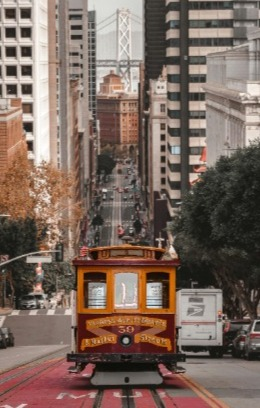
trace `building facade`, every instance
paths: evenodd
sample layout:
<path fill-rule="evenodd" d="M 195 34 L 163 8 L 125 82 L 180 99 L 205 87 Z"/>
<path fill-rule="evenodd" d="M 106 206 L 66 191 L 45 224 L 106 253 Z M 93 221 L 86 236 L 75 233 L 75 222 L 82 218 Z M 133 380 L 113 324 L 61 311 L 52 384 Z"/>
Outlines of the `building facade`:
<path fill-rule="evenodd" d="M 48 63 L 48 0 L 40 0 L 36 2 L 20 0 L 11 2 L 6 0 L 1 0 L 0 5 L 1 56 L 0 71 L 1 69 L 0 83 L 0 96 L 3 98 L 21 98 L 23 111 L 23 126 L 26 133 L 26 140 L 28 147 L 29 158 L 37 164 L 43 160 L 50 161 L 49 100 Z"/>
<path fill-rule="evenodd" d="M 213 52 L 223 52 L 236 45 L 242 44 L 247 40 L 247 35 L 259 25 L 259 5 L 257 1 L 216 1 L 166 0 L 166 55 L 167 77 L 167 146 L 167 193 L 169 214 L 172 216 L 177 208 L 183 195 L 187 192 L 198 175 L 194 170 L 201 163 L 200 158 L 206 143 L 206 115 L 205 94 L 203 87 L 207 77 L 207 56 Z"/>
<path fill-rule="evenodd" d="M 24 145 L 25 141 L 25 133 L 23 129 L 22 114 L 22 108 L 21 99 L 13 98 L 0 98 L 0 177 L 2 177 L 8 167 L 11 163 L 19 149 Z"/>
<path fill-rule="evenodd" d="M 100 128 L 100 141 L 101 147 L 107 145 L 113 146 L 114 156 L 116 155 L 116 150 L 125 152 L 125 155 L 135 157 L 137 151 L 139 128 L 139 122 L 138 118 L 139 112 L 139 103 L 137 93 L 127 92 L 124 91 L 124 84 L 120 76 L 111 71 L 110 73 L 104 77 L 103 82 L 100 86 L 100 92 L 97 96 L 97 116 Z"/>
<path fill-rule="evenodd" d="M 204 87 L 206 94 L 207 126 L 207 165 L 212 167 L 220 156 L 229 156 L 239 148 L 247 147 L 250 142 L 260 137 L 260 75 L 259 68 L 260 60 L 259 56 L 260 46 L 260 29 L 249 34 L 249 41 L 243 45 L 235 47 L 231 50 L 225 52 L 215 53 L 208 56 L 207 63 L 207 81 Z"/>

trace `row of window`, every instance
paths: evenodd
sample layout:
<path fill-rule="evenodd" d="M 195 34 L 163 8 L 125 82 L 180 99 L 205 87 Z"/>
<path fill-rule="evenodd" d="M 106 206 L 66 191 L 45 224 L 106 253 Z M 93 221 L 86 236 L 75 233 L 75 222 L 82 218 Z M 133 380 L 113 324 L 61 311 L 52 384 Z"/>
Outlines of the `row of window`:
<path fill-rule="evenodd" d="M 92 309 L 106 309 L 109 303 L 113 300 L 113 307 L 115 310 L 130 309 L 140 309 L 140 302 L 139 273 L 130 272 L 114 273 L 114 289 L 113 293 L 107 291 L 107 274 L 102 272 L 84 273 L 84 303 L 82 307 Z M 146 300 L 145 307 L 153 309 L 165 309 L 170 307 L 170 277 L 168 273 L 162 272 L 150 272 L 145 275 L 146 287 Z M 112 299 L 108 299 L 108 295 L 112 297 Z"/>
<path fill-rule="evenodd" d="M 3 18 L 7 20 L 16 20 L 17 16 L 17 9 L 15 8 L 4 8 L 2 12 L 3 12 Z M 19 13 L 21 19 L 31 19 L 31 8 L 20 8 Z"/>
<path fill-rule="evenodd" d="M 198 128 L 200 129 L 192 129 L 192 128 L 188 130 L 188 136 L 191 137 L 206 137 L 206 129 Z M 172 128 L 168 126 L 168 134 L 172 137 L 180 137 L 181 135 L 180 128 Z"/>
<path fill-rule="evenodd" d="M 189 74 L 188 81 L 191 83 L 205 83 L 206 81 L 206 74 L 191 74 L 190 76 Z M 181 78 L 180 74 L 168 74 L 167 77 L 168 82 L 171 83 L 180 83 L 181 79 Z"/>
<path fill-rule="evenodd" d="M 206 65 L 206 56 L 191 56 L 187 57 L 187 63 L 190 65 Z M 180 65 L 180 57 L 178 56 L 168 56 L 170 57 L 166 57 L 166 61 L 167 65 Z"/>
<path fill-rule="evenodd" d="M 233 1 L 190 1 L 188 4 L 189 9 L 192 10 L 220 10 L 233 9 Z M 167 12 L 170 11 L 180 11 L 180 2 L 170 2 L 167 6 Z"/>
<path fill-rule="evenodd" d="M 227 46 L 233 46 L 233 38 L 224 38 L 218 37 L 216 38 L 189 38 L 188 43 L 188 45 L 192 47 L 193 46 L 199 47 L 200 46 L 208 47 Z M 168 47 L 175 47 L 179 48 L 180 46 L 180 39 L 178 38 L 171 38 L 166 41 L 167 48 Z"/>
<path fill-rule="evenodd" d="M 188 96 L 190 101 L 204 101 L 205 99 L 205 93 L 201 93 L 200 92 L 196 93 L 189 93 Z M 181 93 L 179 92 L 168 92 L 167 95 L 168 100 L 173 101 L 180 101 L 181 95 Z"/>
<path fill-rule="evenodd" d="M 6 39 L 10 38 L 15 39 L 17 39 L 17 33 L 18 29 L 15 27 L 8 27 L 4 28 L 4 34 Z M 20 37 L 23 38 L 30 38 L 31 40 L 32 34 L 32 28 L 30 27 L 21 27 L 19 28 L 20 32 Z"/>
<path fill-rule="evenodd" d="M 206 117 L 206 111 L 189 111 L 189 118 L 192 119 L 205 119 Z M 168 108 L 168 117 L 172 119 L 180 119 L 181 115 L 181 114 L 180 110 L 169 110 Z"/>
<path fill-rule="evenodd" d="M 18 54 L 18 47 L 12 46 L 6 46 L 4 47 L 5 57 L 8 58 L 16 58 Z M 30 46 L 20 46 L 19 48 L 21 57 L 32 57 L 32 47 Z M 0 50 L 0 58 L 2 57 L 1 52 L 1 47 Z"/>
<path fill-rule="evenodd" d="M 3 72 L 3 68 L 5 68 L 5 76 L 8 77 L 8 76 L 13 77 L 17 77 L 18 69 L 19 71 L 21 76 L 27 76 L 32 77 L 32 66 L 30 65 L 23 65 L 19 66 L 15 65 L 7 65 L 4 67 L 0 66 L 0 79 L 2 76 Z"/>
<path fill-rule="evenodd" d="M 201 155 L 202 153 L 203 147 L 201 146 L 191 146 L 193 147 L 189 147 L 188 152 L 189 155 Z M 181 147 L 178 145 L 173 146 L 169 144 L 168 145 L 168 150 L 170 154 L 175 155 L 180 155 L 181 153 Z M 193 166 L 192 169 L 190 170 L 193 170 Z"/>
<path fill-rule="evenodd" d="M 16 84 L 5 84 L 6 91 L 5 94 L 9 96 L 16 97 L 18 97 L 18 85 Z M 20 87 L 20 92 L 21 96 L 24 95 L 28 96 L 33 94 L 33 85 L 31 84 L 21 84 Z M 2 98 L 2 87 L 1 85 L 1 89 L 0 93 Z"/>
<path fill-rule="evenodd" d="M 218 19 L 216 20 L 189 20 L 189 28 L 232 28 L 233 26 L 233 20 L 227 19 Z M 167 29 L 180 29 L 180 20 L 170 20 L 167 24 Z"/>

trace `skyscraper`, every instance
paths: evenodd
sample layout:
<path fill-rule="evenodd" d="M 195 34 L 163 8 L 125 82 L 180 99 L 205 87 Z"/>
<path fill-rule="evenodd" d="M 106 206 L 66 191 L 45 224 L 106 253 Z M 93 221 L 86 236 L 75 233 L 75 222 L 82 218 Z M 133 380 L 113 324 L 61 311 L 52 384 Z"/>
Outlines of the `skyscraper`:
<path fill-rule="evenodd" d="M 145 36 L 145 93 L 144 100 L 145 112 L 149 116 L 149 99 L 147 95 L 149 79 L 158 79 L 164 63 L 167 69 L 167 100 L 165 106 L 160 108 L 167 111 L 167 148 L 166 187 L 162 193 L 167 195 L 167 206 L 169 217 L 173 216 L 180 203 L 183 196 L 190 188 L 191 184 L 198 176 L 194 169 L 201 163 L 200 158 L 206 141 L 206 117 L 205 94 L 203 88 L 207 74 L 206 56 L 213 52 L 226 50 L 247 40 L 247 34 L 259 26 L 259 3 L 255 1 L 215 1 L 169 0 L 144 0 Z M 146 187 L 148 184 L 149 173 L 147 167 L 142 168 L 142 175 Z M 155 53 L 152 45 L 156 39 L 157 29 L 160 40 L 157 44 Z M 163 41 L 162 27 L 166 27 L 164 35 L 165 41 Z M 144 155 L 144 160 L 147 160 L 147 150 Z M 144 134 L 144 140 L 147 134 L 147 128 Z"/>
<path fill-rule="evenodd" d="M 1 41 L 0 46 L 1 56 L 0 71 L 1 69 L 0 82 L 0 96 L 3 98 L 21 98 L 23 111 L 23 126 L 26 133 L 26 139 L 28 150 L 29 158 L 35 162 L 36 164 L 43 160 L 50 161 L 49 100 L 48 61 L 48 0 L 28 1 L 17 0 L 16 2 L 11 2 L 6 0 L 2 0 L 0 10 L 0 19 Z"/>

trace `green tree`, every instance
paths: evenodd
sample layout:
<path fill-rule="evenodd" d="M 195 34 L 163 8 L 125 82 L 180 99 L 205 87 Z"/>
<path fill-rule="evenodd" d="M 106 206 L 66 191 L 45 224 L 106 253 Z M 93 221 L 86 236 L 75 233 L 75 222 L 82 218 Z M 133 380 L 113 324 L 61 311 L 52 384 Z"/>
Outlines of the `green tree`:
<path fill-rule="evenodd" d="M 172 232 L 175 237 L 175 244 L 184 265 L 188 266 L 193 275 L 195 270 L 200 281 L 205 280 L 205 272 L 212 277 L 207 280 L 214 282 L 223 289 L 226 309 L 231 316 L 240 316 L 247 313 L 253 318 L 257 315 L 257 307 L 260 297 L 260 146 L 260 142 L 257 140 L 246 148 L 239 149 L 230 157 L 221 157 L 214 167 L 208 169 L 200 180 L 184 198 L 179 216 L 174 217 L 172 224 Z"/>
<path fill-rule="evenodd" d="M 1 221 L 0 222 L 0 253 L 8 255 L 10 259 L 31 252 L 37 251 L 37 230 L 35 220 L 28 217 L 28 218 L 15 220 L 7 218 Z M 32 289 L 34 276 L 31 272 L 31 266 L 25 264 L 24 259 L 22 259 L 3 266 L 3 268 L 6 274 L 8 286 L 8 291 L 12 300 L 15 294 L 18 297 L 21 293 L 25 293 Z"/>
<path fill-rule="evenodd" d="M 116 165 L 116 163 L 110 156 L 105 154 L 100 154 L 102 155 L 98 155 L 98 171 L 97 169 L 98 174 L 101 174 L 103 172 L 107 175 L 112 173 L 113 170 Z"/>

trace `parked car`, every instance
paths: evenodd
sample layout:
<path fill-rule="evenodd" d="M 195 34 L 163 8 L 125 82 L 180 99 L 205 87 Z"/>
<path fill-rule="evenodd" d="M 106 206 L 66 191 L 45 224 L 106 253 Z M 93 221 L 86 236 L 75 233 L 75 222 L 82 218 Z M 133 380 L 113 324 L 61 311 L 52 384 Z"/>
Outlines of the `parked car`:
<path fill-rule="evenodd" d="M 20 309 L 41 309 L 46 308 L 46 300 L 43 294 L 39 294 L 31 293 L 30 294 L 22 296 L 20 299 Z"/>
<path fill-rule="evenodd" d="M 234 348 L 233 344 L 233 340 L 234 340 L 236 336 L 238 331 L 242 329 L 243 325 L 249 324 L 251 323 L 250 319 L 237 319 L 233 320 L 228 320 L 224 322 L 223 333 L 223 348 L 224 354 L 229 353 L 233 353 L 233 348 Z"/>
<path fill-rule="evenodd" d="M 6 345 L 6 347 L 13 347 L 15 342 L 14 339 L 14 335 L 10 328 L 8 327 L 1 327 L 0 330 L 1 335 L 4 336 Z"/>
<path fill-rule="evenodd" d="M 247 360 L 251 360 L 255 357 L 259 357 L 260 355 L 260 320 L 256 318 L 250 325 L 247 332 L 245 340 L 245 349 L 244 356 Z"/>
<path fill-rule="evenodd" d="M 242 325 L 241 329 L 237 332 L 236 336 L 233 341 L 233 345 L 232 354 L 233 357 L 240 357 L 244 356 L 245 344 L 245 340 L 247 332 L 248 329 L 250 324 L 248 323 L 249 324 Z"/>
<path fill-rule="evenodd" d="M 5 349 L 6 348 L 7 348 L 5 335 L 0 331 L 0 347 Z"/>

